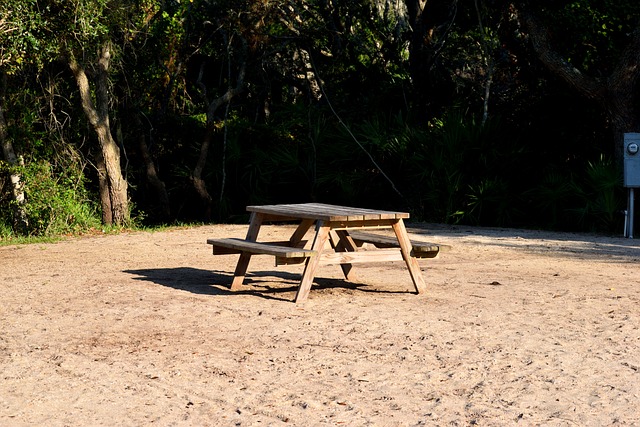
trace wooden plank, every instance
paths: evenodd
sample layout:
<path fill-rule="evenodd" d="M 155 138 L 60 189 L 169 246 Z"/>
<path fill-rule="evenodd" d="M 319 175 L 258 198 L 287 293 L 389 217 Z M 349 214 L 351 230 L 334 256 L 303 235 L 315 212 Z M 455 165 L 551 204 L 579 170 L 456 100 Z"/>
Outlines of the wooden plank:
<path fill-rule="evenodd" d="M 344 264 L 367 263 L 384 262 L 403 261 L 402 252 L 398 249 L 381 249 L 370 251 L 325 253 L 323 253 L 320 258 L 320 265 L 327 265 Z"/>
<path fill-rule="evenodd" d="M 255 212 L 259 212 L 268 215 L 268 219 L 275 218 L 279 218 L 283 220 L 288 219 L 304 219 L 329 220 L 331 217 L 325 213 L 311 207 L 306 204 L 282 204 L 280 205 L 248 206 L 246 211 Z"/>
<path fill-rule="evenodd" d="M 296 304 L 302 304 L 307 298 L 311 288 L 319 263 L 320 256 L 315 256 L 307 259 L 301 280 L 295 299 Z M 321 221 L 316 222 L 316 234 L 312 246 L 312 250 L 316 251 L 316 253 L 321 254 L 328 238 L 330 227 L 325 224 Z"/>
<path fill-rule="evenodd" d="M 316 208 L 327 213 L 335 213 L 336 215 L 346 215 L 348 220 L 369 220 L 388 219 L 409 218 L 409 213 L 362 208 L 341 206 L 321 204 L 315 204 Z M 340 220 L 336 218 L 335 220 Z"/>
<path fill-rule="evenodd" d="M 311 208 L 320 213 L 330 216 L 329 220 L 333 221 L 337 220 L 342 221 L 356 221 L 380 219 L 380 214 L 376 212 L 367 210 L 360 208 L 333 205 L 321 204 L 311 204 Z"/>
<path fill-rule="evenodd" d="M 380 248 L 400 247 L 398 240 L 395 236 L 389 236 L 378 234 L 355 231 L 351 231 L 350 235 L 356 243 L 371 243 Z M 435 252 L 436 254 L 441 251 L 451 250 L 451 247 L 447 245 L 436 244 L 417 240 L 410 238 L 413 251 L 417 253 L 426 253 Z"/>
<path fill-rule="evenodd" d="M 234 271 L 234 277 L 232 281 L 231 289 L 233 291 L 240 289 L 245 277 L 252 254 L 249 252 L 241 252 L 238 262 Z M 245 240 L 256 242 L 260 229 L 264 219 L 264 215 L 254 212 L 251 215 L 250 223 Z"/>
<path fill-rule="evenodd" d="M 332 230 L 347 230 L 361 228 L 367 229 L 380 228 L 390 228 L 398 219 L 379 219 L 377 220 L 367 220 L 337 221 L 331 222 L 330 225 Z"/>
<path fill-rule="evenodd" d="M 306 244 L 308 240 L 301 240 L 306 234 L 310 228 L 316 221 L 312 219 L 303 219 L 294 232 L 286 246 L 296 247 L 303 248 Z M 275 266 L 283 265 L 287 265 L 304 263 L 307 260 L 304 258 L 295 258 L 275 257 Z"/>
<path fill-rule="evenodd" d="M 236 254 L 240 254 L 243 252 L 240 250 L 227 247 L 217 246 L 214 243 L 212 250 L 213 255 L 225 255 Z M 207 242 L 209 244 L 213 244 L 208 241 Z"/>
<path fill-rule="evenodd" d="M 243 253 L 247 252 L 252 254 L 261 255 L 270 255 L 287 258 L 293 258 L 308 257 L 316 255 L 316 251 L 299 248 L 294 248 L 287 246 L 279 246 L 271 243 L 259 242 L 253 242 L 241 239 L 233 238 L 224 238 L 220 239 L 210 239 L 206 242 L 216 248 L 223 248 L 220 250 L 232 250 L 239 251 L 236 253 Z"/>
<path fill-rule="evenodd" d="M 329 240 L 333 249 L 337 252 L 355 252 L 358 248 L 349 236 L 346 231 L 342 230 L 337 231 L 333 230 L 329 234 Z M 342 270 L 346 280 L 352 281 L 356 280 L 354 275 L 352 272 L 352 265 L 349 263 L 341 263 L 340 266 Z"/>
<path fill-rule="evenodd" d="M 411 253 L 412 256 L 416 258 L 435 258 L 439 255 L 439 251 L 421 251 L 413 249 Z"/>
<path fill-rule="evenodd" d="M 417 293 L 426 293 L 426 285 L 423 277 L 421 273 L 420 267 L 416 258 L 411 256 L 412 249 L 411 242 L 408 236 L 403 220 L 399 219 L 397 223 L 392 226 L 400 246 L 402 256 L 405 261 L 410 273 L 415 289 Z"/>
<path fill-rule="evenodd" d="M 373 209 L 352 207 L 329 205 L 320 205 L 328 211 L 333 211 L 343 213 L 349 217 L 348 220 L 364 220 L 387 219 L 391 219 L 408 218 L 410 214 L 403 212 L 389 211 Z"/>
<path fill-rule="evenodd" d="M 304 219 L 298 226 L 289 240 L 290 242 L 290 246 L 295 247 L 302 247 L 306 244 L 306 240 L 304 241 L 302 240 L 308 231 L 315 221 L 311 219 Z"/>
<path fill-rule="evenodd" d="M 300 258 L 301 257 L 295 258 L 289 258 L 277 256 L 275 258 L 275 266 L 288 265 L 302 264 L 303 263 L 308 259 L 308 257 Z"/>
<path fill-rule="evenodd" d="M 207 243 L 213 245 L 213 255 L 241 254 L 244 250 L 226 246 L 216 245 L 216 241 L 220 239 L 208 239 Z M 275 246 L 289 247 L 298 248 L 303 248 L 307 241 L 308 240 L 301 240 L 298 245 L 294 246 L 290 244 L 290 241 L 280 241 L 258 242 L 261 244 Z"/>
<path fill-rule="evenodd" d="M 248 206 L 246 211 L 253 212 L 259 212 L 265 215 L 270 220 L 274 218 L 278 218 L 282 220 L 300 218 L 315 219 L 325 221 L 357 221 L 387 219 L 395 219 L 408 218 L 410 214 L 403 212 L 398 212 L 370 209 L 341 206 L 317 203 L 304 203 L 302 204 L 289 204 L 257 206 Z"/>

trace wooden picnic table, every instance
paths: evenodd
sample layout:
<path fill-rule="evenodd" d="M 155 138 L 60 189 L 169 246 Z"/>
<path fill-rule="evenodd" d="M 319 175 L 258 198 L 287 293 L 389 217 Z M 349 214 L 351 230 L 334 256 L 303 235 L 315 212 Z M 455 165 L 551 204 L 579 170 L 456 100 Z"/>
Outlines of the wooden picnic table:
<path fill-rule="evenodd" d="M 432 258 L 442 249 L 441 245 L 412 241 L 407 232 L 403 220 L 409 218 L 409 213 L 348 207 L 316 203 L 305 203 L 301 204 L 284 204 L 260 206 L 248 206 L 247 211 L 252 213 L 246 239 L 208 239 L 207 242 L 212 245 L 214 255 L 229 254 L 240 254 L 231 286 L 231 290 L 238 290 L 243 283 L 251 257 L 255 255 L 272 255 L 276 257 L 276 264 L 287 264 L 304 263 L 304 269 L 295 299 L 296 304 L 303 303 L 307 298 L 319 265 L 339 264 L 347 280 L 353 279 L 352 264 L 364 262 L 377 262 L 404 261 L 409 271 L 416 293 L 421 293 L 426 291 L 425 283 L 417 259 L 425 257 Z M 274 222 L 294 222 L 298 224 L 288 241 L 279 242 L 259 242 L 258 237 L 262 224 Z M 386 236 L 368 231 L 390 228 L 394 231 L 394 236 Z M 313 225 L 315 232 L 310 244 L 304 238 Z M 379 250 L 360 250 L 363 243 L 371 243 Z"/>

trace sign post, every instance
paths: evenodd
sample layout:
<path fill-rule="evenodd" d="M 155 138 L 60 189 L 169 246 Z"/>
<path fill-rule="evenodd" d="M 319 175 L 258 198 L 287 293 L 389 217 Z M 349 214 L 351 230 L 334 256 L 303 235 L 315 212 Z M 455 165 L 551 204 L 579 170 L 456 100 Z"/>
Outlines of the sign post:
<path fill-rule="evenodd" d="M 625 214 L 625 226 L 624 235 L 629 238 L 633 238 L 634 217 L 634 188 L 640 188 L 640 133 L 624 133 L 624 150 L 623 161 L 624 185 L 628 190 L 628 205 Z"/>

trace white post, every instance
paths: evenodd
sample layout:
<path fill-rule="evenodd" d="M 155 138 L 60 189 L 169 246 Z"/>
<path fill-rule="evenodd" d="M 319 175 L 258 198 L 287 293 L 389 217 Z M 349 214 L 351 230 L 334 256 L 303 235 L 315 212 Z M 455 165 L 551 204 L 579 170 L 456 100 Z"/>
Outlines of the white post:
<path fill-rule="evenodd" d="M 627 209 L 623 211 L 624 217 L 623 238 L 624 237 L 628 237 L 628 209 Z"/>
<path fill-rule="evenodd" d="M 628 237 L 632 239 L 633 239 L 634 216 L 634 188 L 629 188 L 629 228 Z"/>

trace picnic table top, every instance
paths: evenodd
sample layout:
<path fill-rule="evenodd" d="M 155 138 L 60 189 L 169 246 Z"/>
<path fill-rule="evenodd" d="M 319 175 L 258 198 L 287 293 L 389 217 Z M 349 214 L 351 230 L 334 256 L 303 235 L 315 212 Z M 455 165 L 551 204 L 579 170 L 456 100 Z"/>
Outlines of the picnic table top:
<path fill-rule="evenodd" d="M 311 219 L 331 222 L 338 221 L 357 221 L 395 219 L 402 219 L 409 218 L 409 213 L 392 211 L 370 209 L 349 207 L 318 203 L 302 203 L 300 204 L 285 204 L 271 205 L 247 206 L 247 211 L 285 218 L 298 219 Z"/>

